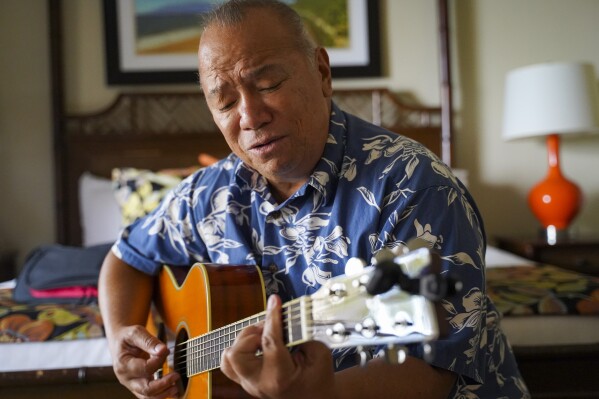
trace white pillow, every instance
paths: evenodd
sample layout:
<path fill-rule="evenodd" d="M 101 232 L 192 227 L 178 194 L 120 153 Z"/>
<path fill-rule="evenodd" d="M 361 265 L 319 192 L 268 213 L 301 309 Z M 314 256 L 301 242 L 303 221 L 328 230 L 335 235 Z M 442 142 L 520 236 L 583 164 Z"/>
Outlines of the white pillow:
<path fill-rule="evenodd" d="M 82 242 L 83 246 L 88 246 L 113 242 L 117 240 L 121 227 L 121 220 L 120 209 L 115 198 L 111 180 L 96 176 L 88 172 L 84 172 L 79 179 L 79 201 L 80 219 L 82 231 Z"/>
<path fill-rule="evenodd" d="M 486 267 L 491 268 L 495 267 L 518 266 L 532 266 L 536 263 L 530 260 L 511 253 L 507 251 L 498 248 L 488 244 L 486 251 L 485 261 Z"/>

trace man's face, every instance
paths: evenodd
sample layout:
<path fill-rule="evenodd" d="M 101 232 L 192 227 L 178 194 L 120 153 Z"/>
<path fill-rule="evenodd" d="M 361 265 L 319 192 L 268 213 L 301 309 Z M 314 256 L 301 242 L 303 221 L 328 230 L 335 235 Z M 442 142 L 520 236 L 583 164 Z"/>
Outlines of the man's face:
<path fill-rule="evenodd" d="M 321 49 L 314 52 L 312 64 L 301 50 L 294 48 L 290 34 L 268 11 L 257 9 L 248 11 L 245 22 L 226 28 L 212 26 L 202 36 L 199 49 L 199 67 L 200 81 L 213 117 L 233 152 L 267 179 L 273 188 L 285 197 L 291 194 L 305 182 L 321 156 L 328 136 L 331 91 L 330 70 L 326 53 Z"/>

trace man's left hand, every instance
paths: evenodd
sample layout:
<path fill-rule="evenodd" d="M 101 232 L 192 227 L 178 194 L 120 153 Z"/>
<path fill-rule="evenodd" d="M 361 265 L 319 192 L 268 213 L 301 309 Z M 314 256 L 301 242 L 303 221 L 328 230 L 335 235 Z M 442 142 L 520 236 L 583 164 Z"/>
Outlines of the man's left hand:
<path fill-rule="evenodd" d="M 265 322 L 247 327 L 238 335 L 233 345 L 223 352 L 221 364 L 221 370 L 227 377 L 241 385 L 246 392 L 255 397 L 264 398 L 334 398 L 335 380 L 331 352 L 324 344 L 314 341 L 303 344 L 290 353 L 284 342 L 281 312 L 281 299 L 273 294 L 269 299 Z M 258 349 L 263 353 L 260 357 L 256 355 Z"/>

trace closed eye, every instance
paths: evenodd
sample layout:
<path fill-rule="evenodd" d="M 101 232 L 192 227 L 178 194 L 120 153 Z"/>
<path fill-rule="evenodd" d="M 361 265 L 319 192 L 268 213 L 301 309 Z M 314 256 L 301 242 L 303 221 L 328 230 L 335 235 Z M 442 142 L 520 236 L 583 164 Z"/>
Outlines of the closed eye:
<path fill-rule="evenodd" d="M 261 92 L 271 92 L 276 90 L 281 87 L 281 86 L 283 82 L 282 81 L 272 85 L 262 88 L 257 89 Z"/>
<path fill-rule="evenodd" d="M 226 104 L 218 109 L 220 113 L 221 112 L 225 112 L 231 109 L 235 103 L 235 101 L 233 101 L 231 102 Z"/>

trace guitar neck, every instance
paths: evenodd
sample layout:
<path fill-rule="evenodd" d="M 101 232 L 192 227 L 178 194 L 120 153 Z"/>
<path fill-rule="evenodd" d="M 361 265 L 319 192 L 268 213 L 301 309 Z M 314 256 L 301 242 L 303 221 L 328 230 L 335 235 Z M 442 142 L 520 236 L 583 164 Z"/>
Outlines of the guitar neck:
<path fill-rule="evenodd" d="M 180 344 L 184 346 L 187 355 L 185 359 L 188 377 L 208 371 L 219 368 L 222 354 L 225 349 L 231 346 L 238 335 L 245 327 L 264 321 L 266 317 L 265 311 L 242 320 L 222 327 L 205 334 L 198 336 Z M 283 335 L 287 347 L 298 345 L 309 340 L 310 336 L 308 327 L 311 323 L 310 297 L 305 296 L 283 304 L 282 309 Z"/>

